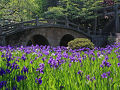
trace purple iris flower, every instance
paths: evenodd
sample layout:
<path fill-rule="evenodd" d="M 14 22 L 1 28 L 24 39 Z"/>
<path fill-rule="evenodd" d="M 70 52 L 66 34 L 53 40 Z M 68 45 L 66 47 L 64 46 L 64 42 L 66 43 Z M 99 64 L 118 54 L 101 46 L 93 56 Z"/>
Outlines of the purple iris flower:
<path fill-rule="evenodd" d="M 82 75 L 82 71 L 80 69 L 77 74 L 78 74 Z"/>
<path fill-rule="evenodd" d="M 44 63 L 40 63 L 39 66 L 40 67 L 35 70 L 38 71 L 43 74 L 44 72 L 43 73 L 44 67 Z"/>
<path fill-rule="evenodd" d="M 62 64 L 66 62 L 65 60 L 60 60 L 60 61 Z"/>
<path fill-rule="evenodd" d="M 13 57 L 12 56 L 11 52 L 9 55 L 9 58 Z"/>
<path fill-rule="evenodd" d="M 0 84 L 0 89 L 5 86 L 6 86 L 7 82 L 8 81 L 1 81 Z"/>
<path fill-rule="evenodd" d="M 87 56 L 86 55 L 82 55 L 83 60 L 85 60 Z"/>
<path fill-rule="evenodd" d="M 62 60 L 61 59 L 61 55 L 59 55 L 56 57 L 56 61 Z"/>
<path fill-rule="evenodd" d="M 120 59 L 120 55 L 118 55 L 117 58 Z"/>
<path fill-rule="evenodd" d="M 36 77 L 36 83 L 37 83 L 41 85 L 42 83 L 41 76 L 38 80 Z"/>
<path fill-rule="evenodd" d="M 55 60 L 53 65 L 56 69 L 58 66 L 58 61 Z"/>
<path fill-rule="evenodd" d="M 24 66 L 25 67 L 23 67 L 21 72 L 24 73 L 22 72 L 26 73 L 27 72 L 28 74 L 28 68 Z"/>
<path fill-rule="evenodd" d="M 54 58 L 52 57 L 51 56 L 48 62 L 49 66 L 50 64 L 51 69 L 52 67 L 57 68 L 59 63 L 59 60 L 52 59 Z"/>
<path fill-rule="evenodd" d="M 19 69 L 19 65 L 14 62 L 13 64 L 12 62 L 11 68 L 14 69 Z"/>
<path fill-rule="evenodd" d="M 87 80 L 90 80 L 90 75 L 88 75 L 86 76 Z"/>
<path fill-rule="evenodd" d="M 103 60 L 102 63 L 102 65 L 109 67 L 111 66 L 111 64 L 105 60 Z"/>
<path fill-rule="evenodd" d="M 64 86 L 60 86 L 60 90 L 63 90 Z"/>
<path fill-rule="evenodd" d="M 26 78 L 28 77 L 21 75 L 19 76 L 17 76 L 17 82 L 20 82 L 22 80 L 28 79 Z"/>
<path fill-rule="evenodd" d="M 25 61 L 26 59 L 25 55 L 24 54 L 21 58 Z"/>
<path fill-rule="evenodd" d="M 43 57 L 42 60 L 45 61 L 46 59 L 46 57 Z"/>
<path fill-rule="evenodd" d="M 92 81 L 93 80 L 97 79 L 94 77 L 96 76 L 92 77 Z"/>
<path fill-rule="evenodd" d="M 107 61 L 105 66 L 110 67 L 112 65 L 108 62 Z"/>
<path fill-rule="evenodd" d="M 8 66 L 12 66 L 11 65 L 8 61 L 6 65 L 8 68 Z"/>
<path fill-rule="evenodd" d="M 90 81 L 92 81 L 96 79 L 95 76 L 91 78 Z"/>
<path fill-rule="evenodd" d="M 2 59 L 4 56 L 4 54 L 2 54 L 1 57 Z"/>
<path fill-rule="evenodd" d="M 26 52 L 25 50 L 26 54 L 30 54 L 31 52 L 31 50 L 26 50 Z"/>
<path fill-rule="evenodd" d="M 97 54 L 98 58 L 100 55 L 100 53 L 98 51 Z"/>
<path fill-rule="evenodd" d="M 45 64 L 44 66 L 44 63 L 41 63 L 40 62 L 39 67 L 44 68 Z"/>
<path fill-rule="evenodd" d="M 105 56 L 105 60 L 108 60 L 108 56 Z"/>
<path fill-rule="evenodd" d="M 72 64 L 70 62 L 69 66 L 70 68 Z"/>
<path fill-rule="evenodd" d="M 9 57 L 10 58 L 6 58 L 8 62 L 12 59 Z"/>
<path fill-rule="evenodd" d="M 81 64 L 82 61 L 81 58 L 78 58 L 78 60 Z"/>
<path fill-rule="evenodd" d="M 103 78 L 107 78 L 107 74 L 105 73 L 104 73 L 100 76 Z"/>
<path fill-rule="evenodd" d="M 108 79 L 111 80 L 113 83 L 113 78 Z"/>
<path fill-rule="evenodd" d="M 7 71 L 8 75 L 11 71 L 8 69 L 6 69 L 6 73 Z"/>
<path fill-rule="evenodd" d="M 65 52 L 64 51 L 63 56 L 64 58 L 68 58 L 68 54 Z"/>
<path fill-rule="evenodd" d="M 103 59 L 102 64 L 105 65 L 106 63 L 105 59 L 104 61 Z"/>
<path fill-rule="evenodd" d="M 119 66 L 117 67 L 120 67 L 120 63 L 116 64 Z"/>
<path fill-rule="evenodd" d="M 17 86 L 13 86 L 13 89 L 11 90 L 17 90 Z"/>
<path fill-rule="evenodd" d="M 110 72 L 111 74 L 110 70 L 108 73 L 107 71 L 108 76 L 110 76 Z"/>
<path fill-rule="evenodd" d="M 35 57 L 35 61 L 37 58 L 38 57 Z"/>
<path fill-rule="evenodd" d="M 49 51 L 43 50 L 42 53 L 46 55 L 49 55 Z"/>
<path fill-rule="evenodd" d="M 95 57 L 90 58 L 94 61 L 95 61 Z"/>
<path fill-rule="evenodd" d="M 95 56 L 94 52 L 92 51 L 89 53 L 94 56 Z"/>
<path fill-rule="evenodd" d="M 33 60 L 31 60 L 30 63 L 33 64 Z"/>
<path fill-rule="evenodd" d="M 77 59 L 76 58 L 72 56 L 68 57 L 70 58 L 70 62 L 73 62 Z"/>
<path fill-rule="evenodd" d="M 43 74 L 44 72 L 43 73 L 43 68 L 37 68 L 36 71 L 38 71 Z"/>
<path fill-rule="evenodd" d="M 53 57 L 50 57 L 49 61 L 48 59 L 48 64 L 52 64 L 51 63 L 53 59 Z"/>
<path fill-rule="evenodd" d="M 0 73 L 1 76 L 5 74 L 6 74 L 4 69 L 1 68 Z"/>
<path fill-rule="evenodd" d="M 99 66 L 103 68 L 104 67 L 103 64 L 99 64 L 101 65 Z"/>

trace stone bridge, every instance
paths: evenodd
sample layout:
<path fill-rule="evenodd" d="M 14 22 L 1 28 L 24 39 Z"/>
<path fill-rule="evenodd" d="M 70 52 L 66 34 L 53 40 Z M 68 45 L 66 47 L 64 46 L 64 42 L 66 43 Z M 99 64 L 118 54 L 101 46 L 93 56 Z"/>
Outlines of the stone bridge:
<path fill-rule="evenodd" d="M 17 45 L 21 45 L 28 46 L 33 44 L 34 45 L 38 44 L 39 45 L 43 45 L 60 46 L 67 46 L 67 43 L 75 38 L 86 38 L 91 39 L 90 34 L 88 31 L 86 31 L 78 25 L 75 24 L 68 21 L 54 20 L 47 19 L 43 20 L 36 19 L 36 20 L 29 21 L 15 24 L 12 25 L 12 24 L 2 26 L 1 29 L 1 45 L 15 45 L 13 46 Z"/>
<path fill-rule="evenodd" d="M 9 45 L 24 45 L 24 46 L 33 44 L 44 45 L 59 46 L 59 45 L 62 46 L 67 46 L 67 43 L 75 38 L 89 38 L 89 37 L 81 33 L 74 31 L 70 29 L 58 27 L 38 27 L 40 28 L 29 29 L 19 33 L 10 35 L 8 36 L 6 36 L 6 41 L 7 39 L 6 44 Z"/>

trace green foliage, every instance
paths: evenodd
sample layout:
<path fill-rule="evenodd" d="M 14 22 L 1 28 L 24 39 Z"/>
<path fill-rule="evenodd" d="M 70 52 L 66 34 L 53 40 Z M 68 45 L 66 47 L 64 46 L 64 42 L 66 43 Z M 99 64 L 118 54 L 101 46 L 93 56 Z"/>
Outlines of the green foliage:
<path fill-rule="evenodd" d="M 95 0 L 97 1 L 91 0 L 86 1 L 84 0 L 73 0 L 75 1 L 71 0 L 60 0 L 58 6 L 55 8 L 58 8 L 59 10 L 59 8 L 63 10 L 60 12 L 64 13 L 64 16 L 67 16 L 70 20 L 77 19 L 79 18 L 83 20 L 83 19 L 86 20 L 84 19 L 89 19 L 97 17 L 97 15 L 93 12 L 96 10 L 102 7 L 99 5 L 102 0 Z M 55 7 L 52 7 L 46 11 L 52 14 L 53 10 L 54 11 Z M 53 14 L 54 17 L 54 12 Z M 58 13 L 57 15 L 59 15 Z"/>
<path fill-rule="evenodd" d="M 84 38 L 77 38 L 69 42 L 68 43 L 68 47 L 70 47 L 71 49 L 75 49 L 84 48 L 82 47 L 93 49 L 94 48 L 94 44 L 88 39 Z"/>
<path fill-rule="evenodd" d="M 64 9 L 60 7 L 49 7 L 47 12 L 44 13 L 44 16 L 45 18 L 56 19 L 64 17 L 64 12 L 63 14 L 64 10 Z"/>
<path fill-rule="evenodd" d="M 42 17 L 44 12 L 47 11 L 47 0 L 35 0 L 36 4 L 38 7 L 36 13 L 37 16 L 38 14 L 38 17 Z"/>
<path fill-rule="evenodd" d="M 8 0 L 5 1 L 3 0 L 0 5 L 1 10 L 0 13 L 2 15 L 0 15 L 2 19 L 11 19 L 9 20 L 18 22 L 24 20 L 25 21 L 26 20 L 30 20 L 33 16 L 33 15 L 38 12 L 35 12 L 39 10 L 37 10 L 38 8 L 38 6 L 35 1 L 36 0 L 24 0 L 26 1 L 22 0 L 21 1 L 19 0 L 10 0 L 6 1 Z"/>

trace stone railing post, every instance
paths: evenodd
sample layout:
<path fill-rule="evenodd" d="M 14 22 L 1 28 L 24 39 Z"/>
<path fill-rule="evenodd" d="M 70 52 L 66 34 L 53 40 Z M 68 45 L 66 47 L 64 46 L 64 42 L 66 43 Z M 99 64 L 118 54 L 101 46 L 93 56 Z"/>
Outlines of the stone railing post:
<path fill-rule="evenodd" d="M 88 35 L 90 35 L 90 31 L 89 26 L 87 30 Z"/>
<path fill-rule="evenodd" d="M 24 23 L 23 22 L 18 25 L 19 26 L 20 24 L 20 28 L 24 28 Z"/>
<path fill-rule="evenodd" d="M 24 25 L 23 20 L 21 17 L 21 22 L 19 23 L 17 27 L 23 28 Z"/>
<path fill-rule="evenodd" d="M 78 31 L 80 31 L 80 23 L 78 26 Z"/>
<path fill-rule="evenodd" d="M 65 25 L 67 26 L 65 27 L 69 27 L 69 22 L 67 16 L 65 16 L 66 20 Z"/>
<path fill-rule="evenodd" d="M 2 35 L 2 26 L 0 24 L 0 35 Z"/>
<path fill-rule="evenodd" d="M 66 26 L 69 27 L 69 21 L 67 19 L 66 24 Z"/>
<path fill-rule="evenodd" d="M 79 32 L 79 29 L 80 31 L 79 24 L 77 28 Z"/>
<path fill-rule="evenodd" d="M 56 19 L 54 17 L 53 22 L 53 24 L 56 24 Z"/>
<path fill-rule="evenodd" d="M 36 25 L 37 27 L 39 23 L 39 19 L 37 15 L 36 17 Z"/>

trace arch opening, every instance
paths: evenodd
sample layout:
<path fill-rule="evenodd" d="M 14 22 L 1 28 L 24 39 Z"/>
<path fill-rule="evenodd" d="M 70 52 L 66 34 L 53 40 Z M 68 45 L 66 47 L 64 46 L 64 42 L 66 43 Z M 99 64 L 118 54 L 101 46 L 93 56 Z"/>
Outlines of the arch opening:
<path fill-rule="evenodd" d="M 60 46 L 64 46 L 67 47 L 68 46 L 68 42 L 74 39 L 74 37 L 72 35 L 68 34 L 67 34 L 63 36 L 60 42 Z"/>
<path fill-rule="evenodd" d="M 44 45 L 49 45 L 48 41 L 44 36 L 40 35 L 36 35 L 32 37 L 32 39 L 28 41 L 27 46 L 29 46 L 33 44 L 34 45 L 39 45 L 40 46 L 41 45 L 46 46 Z"/>

